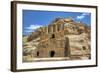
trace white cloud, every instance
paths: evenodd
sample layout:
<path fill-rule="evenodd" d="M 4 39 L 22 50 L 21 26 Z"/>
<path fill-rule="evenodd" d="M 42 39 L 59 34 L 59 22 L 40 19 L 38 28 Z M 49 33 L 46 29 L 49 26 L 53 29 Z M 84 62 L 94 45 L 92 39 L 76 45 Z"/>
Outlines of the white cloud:
<path fill-rule="evenodd" d="M 27 27 L 25 27 L 25 32 L 29 33 L 35 30 L 36 29 L 41 27 L 41 25 L 34 24 L 36 25 L 31 25 Z"/>
<path fill-rule="evenodd" d="M 28 27 L 26 27 L 26 29 L 33 30 L 41 27 L 41 25 L 31 25 Z"/>
<path fill-rule="evenodd" d="M 31 30 L 26 30 L 23 32 L 25 32 L 29 33 L 33 31 Z"/>
<path fill-rule="evenodd" d="M 81 15 L 76 17 L 76 19 L 81 19 L 79 20 L 83 19 L 88 15 L 90 14 L 88 13 L 85 13 L 81 14 Z"/>

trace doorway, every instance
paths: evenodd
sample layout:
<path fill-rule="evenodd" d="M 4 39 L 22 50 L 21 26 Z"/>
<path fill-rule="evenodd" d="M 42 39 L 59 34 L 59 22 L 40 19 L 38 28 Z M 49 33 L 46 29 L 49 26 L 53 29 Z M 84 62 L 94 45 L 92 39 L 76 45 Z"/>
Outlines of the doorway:
<path fill-rule="evenodd" d="M 51 38 L 55 38 L 55 35 L 53 33 Z"/>
<path fill-rule="evenodd" d="M 55 53 L 55 51 L 50 51 L 50 57 L 54 57 Z"/>

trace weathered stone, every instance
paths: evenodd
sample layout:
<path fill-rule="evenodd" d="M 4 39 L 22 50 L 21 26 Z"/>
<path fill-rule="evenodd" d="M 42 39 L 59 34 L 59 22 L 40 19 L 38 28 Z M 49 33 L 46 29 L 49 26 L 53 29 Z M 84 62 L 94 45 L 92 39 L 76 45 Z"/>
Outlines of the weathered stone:
<path fill-rule="evenodd" d="M 82 57 L 86 56 L 87 58 L 87 54 L 89 58 L 91 57 L 90 53 L 91 48 L 90 45 L 91 47 L 90 32 L 91 32 L 90 27 L 82 23 L 75 22 L 72 18 L 68 18 L 64 19 L 62 18 L 58 18 L 54 20 L 50 25 L 43 27 L 41 27 L 41 30 L 37 29 L 40 30 L 38 32 L 34 32 L 34 34 L 32 34 L 27 38 L 28 42 L 32 42 L 33 41 L 35 42 L 32 43 L 35 44 L 37 42 L 39 43 L 35 46 L 33 46 L 35 45 L 31 46 L 37 48 L 33 50 L 35 52 L 31 52 L 34 59 L 35 58 L 45 58 L 60 57 L 69 57 L 71 59 L 75 59 L 73 58 L 80 59 L 84 59 L 80 57 Z M 34 41 L 37 38 L 41 38 L 37 41 Z M 25 45 L 25 42 L 24 43 Z"/>

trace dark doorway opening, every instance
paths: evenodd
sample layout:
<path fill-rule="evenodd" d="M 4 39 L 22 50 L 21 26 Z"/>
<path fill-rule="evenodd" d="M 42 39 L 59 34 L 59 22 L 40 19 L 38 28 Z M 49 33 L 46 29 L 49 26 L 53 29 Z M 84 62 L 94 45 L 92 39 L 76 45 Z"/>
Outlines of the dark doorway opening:
<path fill-rule="evenodd" d="M 37 51 L 37 56 L 39 56 L 39 51 Z"/>
<path fill-rule="evenodd" d="M 86 50 L 86 47 L 85 46 L 81 47 L 84 49 L 82 50 Z"/>
<path fill-rule="evenodd" d="M 52 34 L 52 38 L 55 38 L 55 36 L 56 35 Z"/>
<path fill-rule="evenodd" d="M 55 51 L 50 51 L 50 57 L 54 57 L 55 53 Z"/>

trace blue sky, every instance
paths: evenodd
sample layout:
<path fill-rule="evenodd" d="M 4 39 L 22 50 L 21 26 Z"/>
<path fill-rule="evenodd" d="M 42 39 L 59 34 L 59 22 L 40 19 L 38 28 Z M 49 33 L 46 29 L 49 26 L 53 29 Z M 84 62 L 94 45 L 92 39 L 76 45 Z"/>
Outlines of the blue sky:
<path fill-rule="evenodd" d="M 23 35 L 27 35 L 33 31 L 37 28 L 39 28 L 39 27 L 47 25 L 51 23 L 55 18 L 60 17 L 64 18 L 71 17 L 77 22 L 81 21 L 82 22 L 90 26 L 91 24 L 91 14 L 90 13 L 80 12 L 62 12 L 58 11 L 60 12 L 56 11 L 58 12 L 54 11 L 43 11 L 29 10 L 23 10 Z"/>

